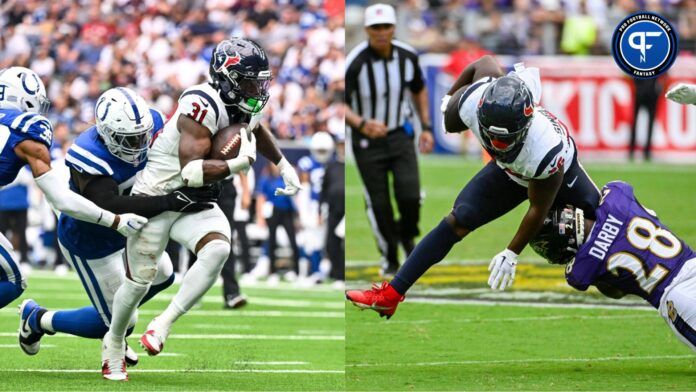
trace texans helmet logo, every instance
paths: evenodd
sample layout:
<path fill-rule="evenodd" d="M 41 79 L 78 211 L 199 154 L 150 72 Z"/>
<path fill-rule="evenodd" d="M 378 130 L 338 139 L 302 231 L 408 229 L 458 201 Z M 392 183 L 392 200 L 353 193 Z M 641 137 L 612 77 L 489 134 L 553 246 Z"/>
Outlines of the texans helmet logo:
<path fill-rule="evenodd" d="M 524 115 L 527 117 L 531 116 L 533 114 L 534 110 L 533 106 L 529 105 L 524 107 Z"/>
<path fill-rule="evenodd" d="M 223 63 L 223 68 L 227 68 L 229 66 L 238 64 L 241 60 L 241 57 L 238 52 L 235 52 L 234 56 L 228 56 L 224 64 Z"/>

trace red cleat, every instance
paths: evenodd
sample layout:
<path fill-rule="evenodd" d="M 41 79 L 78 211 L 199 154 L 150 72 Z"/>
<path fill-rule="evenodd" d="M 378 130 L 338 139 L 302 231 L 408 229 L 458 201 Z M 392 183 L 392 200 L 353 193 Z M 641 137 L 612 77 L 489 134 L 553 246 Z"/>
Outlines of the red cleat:
<path fill-rule="evenodd" d="M 354 290 L 346 291 L 346 298 L 356 306 L 362 309 L 371 309 L 377 311 L 381 317 L 386 316 L 388 320 L 394 314 L 399 303 L 406 297 L 398 293 L 389 283 L 385 281 L 379 286 L 373 283 L 373 288 L 369 290 Z"/>

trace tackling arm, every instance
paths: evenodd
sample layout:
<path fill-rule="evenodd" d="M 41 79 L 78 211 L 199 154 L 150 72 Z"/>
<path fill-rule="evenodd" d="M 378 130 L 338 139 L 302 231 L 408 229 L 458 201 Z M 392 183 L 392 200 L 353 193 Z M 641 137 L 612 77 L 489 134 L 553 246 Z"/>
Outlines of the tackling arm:
<path fill-rule="evenodd" d="M 553 203 L 559 189 L 562 183 L 563 175 L 563 168 L 561 165 L 556 173 L 545 179 L 529 181 L 528 196 L 530 202 L 530 206 L 521 223 L 517 232 L 507 248 L 513 252 L 519 255 L 524 248 L 528 243 L 541 228 L 546 217 Z"/>
<path fill-rule="evenodd" d="M 485 55 L 480 58 L 466 67 L 452 86 L 448 92 L 447 95 L 451 96 L 461 88 L 477 80 L 487 76 L 496 77 L 496 78 L 505 75 L 493 56 Z"/>
<path fill-rule="evenodd" d="M 210 130 L 197 122 L 187 115 L 181 114 L 177 120 L 177 127 L 181 135 L 179 146 L 179 157 L 182 170 L 181 174 L 188 187 L 198 187 L 225 179 L 231 174 L 246 169 L 252 164 L 254 159 L 250 156 L 241 155 L 247 138 L 242 136 L 242 146 L 238 157 L 226 161 L 222 160 L 204 159 L 210 152 L 212 142 Z"/>
<path fill-rule="evenodd" d="M 105 226 L 115 229 L 119 228 L 120 217 L 109 211 L 104 210 L 85 198 L 71 191 L 64 180 L 51 167 L 49 149 L 44 145 L 34 140 L 26 140 L 15 146 L 15 152 L 18 157 L 29 164 L 36 183 L 44 194 L 47 200 L 54 209 L 80 220 Z"/>

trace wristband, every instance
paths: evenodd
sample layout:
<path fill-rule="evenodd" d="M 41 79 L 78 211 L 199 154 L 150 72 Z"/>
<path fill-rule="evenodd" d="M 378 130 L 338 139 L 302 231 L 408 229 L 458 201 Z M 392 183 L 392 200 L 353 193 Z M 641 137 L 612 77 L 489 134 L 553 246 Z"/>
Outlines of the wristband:
<path fill-rule="evenodd" d="M 366 124 L 366 120 L 364 119 L 362 119 L 357 128 L 358 131 L 362 133 L 362 131 L 364 128 Z"/>

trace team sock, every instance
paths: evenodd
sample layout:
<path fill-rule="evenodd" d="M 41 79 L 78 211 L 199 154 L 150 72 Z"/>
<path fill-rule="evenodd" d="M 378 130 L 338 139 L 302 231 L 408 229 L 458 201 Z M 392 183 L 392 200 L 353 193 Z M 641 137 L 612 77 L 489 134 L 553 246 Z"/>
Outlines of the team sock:
<path fill-rule="evenodd" d="M 415 247 L 409 256 L 394 277 L 390 284 L 399 294 L 404 295 L 408 290 L 430 267 L 443 259 L 449 252 L 454 245 L 461 240 L 461 237 L 457 236 L 451 226 L 443 219 L 439 224 L 424 237 Z"/>
<path fill-rule="evenodd" d="M 47 332 L 61 332 L 86 338 L 101 339 L 108 330 L 108 329 L 99 313 L 92 305 L 77 309 L 56 311 L 48 311 L 40 318 L 40 325 L 43 330 Z"/>
<path fill-rule="evenodd" d="M 218 240 L 213 240 L 205 245 L 198 253 L 197 260 L 194 264 L 187 272 L 182 281 L 181 287 L 166 310 L 158 318 L 158 320 L 168 326 L 189 310 L 212 286 L 218 277 L 230 251 L 230 245 L 226 241 Z"/>
<path fill-rule="evenodd" d="M 0 309 L 4 307 L 13 301 L 21 295 L 24 290 L 22 289 L 21 285 L 16 284 L 8 281 L 2 281 L 0 284 Z"/>
<path fill-rule="evenodd" d="M 112 316 L 111 325 L 109 330 L 113 344 L 119 346 L 123 344 L 127 330 L 130 326 L 132 318 L 140 301 L 144 298 L 149 288 L 150 284 L 142 284 L 126 279 L 114 295 Z"/>

